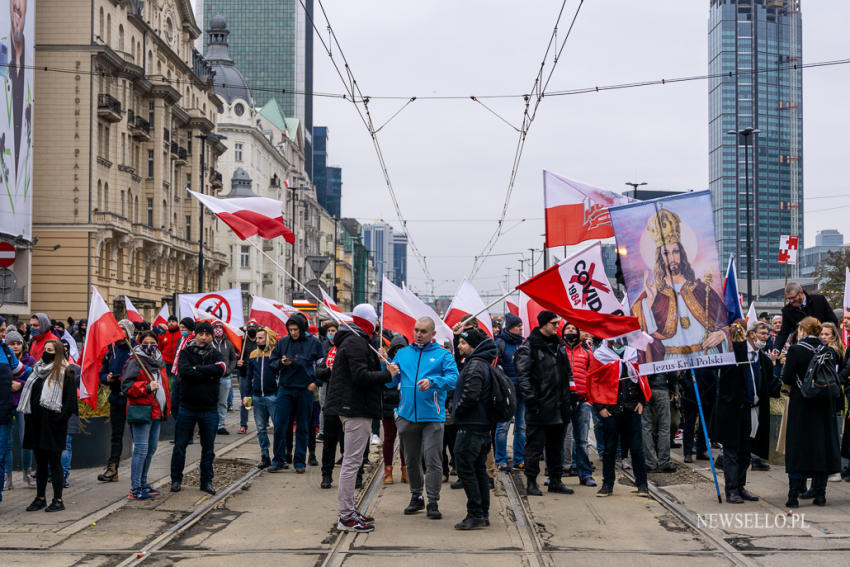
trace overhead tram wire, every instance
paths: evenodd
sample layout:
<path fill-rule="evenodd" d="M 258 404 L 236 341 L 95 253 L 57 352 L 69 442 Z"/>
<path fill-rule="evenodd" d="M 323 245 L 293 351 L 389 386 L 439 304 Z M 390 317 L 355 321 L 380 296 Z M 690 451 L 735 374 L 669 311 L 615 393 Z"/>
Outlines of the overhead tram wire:
<path fill-rule="evenodd" d="M 377 134 L 369 108 L 369 98 L 363 95 L 327 14 L 322 0 L 317 0 L 326 23 L 328 34 L 344 64 L 345 72 L 345 77 L 338 65 L 330 46 L 325 41 L 314 20 L 313 16 L 307 8 L 303 0 L 298 0 L 311 24 L 349 95 L 360 117 L 370 134 L 380 167 L 402 231 L 407 239 L 409 248 L 417 259 L 428 279 L 432 280 L 426 257 L 416 245 L 409 231 L 400 207 L 397 196 L 390 177 Z M 414 101 L 416 97 L 410 97 L 409 101 L 386 122 L 381 128 L 401 112 L 405 108 Z M 362 112 L 358 103 L 357 94 L 363 106 Z"/>
<path fill-rule="evenodd" d="M 566 0 L 564 0 L 561 7 L 538 72 L 531 90 L 531 95 L 525 97 L 525 105 L 522 126 L 517 143 L 507 189 L 501 213 L 496 229 L 474 262 L 468 278 L 473 279 L 483 265 L 485 256 L 492 252 L 503 233 L 504 222 L 516 180 L 529 130 L 535 118 L 546 89 L 552 77 L 584 3 L 584 0 L 580 0 L 560 47 L 555 55 L 549 70 L 548 76 L 543 80 L 544 72 L 549 54 L 553 47 L 557 47 L 558 40 L 557 35 L 559 25 L 565 10 Z M 534 105 L 530 112 L 529 99 L 534 96 Z"/>

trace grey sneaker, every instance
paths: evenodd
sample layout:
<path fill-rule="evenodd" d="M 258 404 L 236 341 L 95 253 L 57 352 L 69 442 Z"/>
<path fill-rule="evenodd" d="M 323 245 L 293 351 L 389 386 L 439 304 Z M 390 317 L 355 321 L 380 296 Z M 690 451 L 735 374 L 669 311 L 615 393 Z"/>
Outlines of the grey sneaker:
<path fill-rule="evenodd" d="M 34 471 L 29 470 L 24 472 L 24 480 L 27 488 L 32 489 L 36 489 L 37 485 Z"/>
<path fill-rule="evenodd" d="M 4 491 L 8 491 L 13 490 L 14 487 L 13 482 L 12 475 L 10 474 L 5 474 L 4 485 Z"/>

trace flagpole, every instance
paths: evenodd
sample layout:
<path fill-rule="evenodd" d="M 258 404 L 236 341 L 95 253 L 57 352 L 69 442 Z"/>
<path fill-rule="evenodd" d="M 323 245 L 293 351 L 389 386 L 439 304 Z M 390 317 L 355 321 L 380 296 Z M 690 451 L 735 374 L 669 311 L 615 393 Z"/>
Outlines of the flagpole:
<path fill-rule="evenodd" d="M 467 316 L 460 321 L 459 324 L 462 325 L 473 319 L 477 319 L 478 315 L 482 314 L 486 312 L 492 307 L 511 295 L 516 289 L 506 293 L 487 305 L 477 313 Z"/>

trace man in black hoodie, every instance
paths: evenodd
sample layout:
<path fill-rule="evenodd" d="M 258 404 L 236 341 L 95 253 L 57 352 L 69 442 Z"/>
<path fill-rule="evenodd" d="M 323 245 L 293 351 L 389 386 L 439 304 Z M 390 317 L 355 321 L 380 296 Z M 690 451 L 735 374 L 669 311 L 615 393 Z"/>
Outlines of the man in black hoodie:
<path fill-rule="evenodd" d="M 565 425 L 569 417 L 571 369 L 564 346 L 557 334 L 559 320 L 556 314 L 543 310 L 537 317 L 538 327 L 533 329 L 527 341 L 517 349 L 514 358 L 519 391 L 526 404 L 527 438 L 525 452 L 525 472 L 527 480 L 526 494 L 543 496 L 536 480 L 540 470 L 539 463 L 545 449 L 549 480 L 548 492 L 572 494 L 573 490 L 565 486 L 561 479 L 563 471 L 562 458 L 562 448 L 565 432 Z"/>
<path fill-rule="evenodd" d="M 180 351 L 178 362 L 178 372 L 181 378 L 180 409 L 175 426 L 175 441 L 171 462 L 172 493 L 181 491 L 186 448 L 193 434 L 195 425 L 199 428 L 201 446 L 200 479 L 200 490 L 215 495 L 212 483 L 213 476 L 214 444 L 218 421 L 217 407 L 218 403 L 220 378 L 226 373 L 227 366 L 220 352 L 212 346 L 213 334 L 212 325 L 206 321 L 200 321 L 195 327 L 195 338 Z"/>
<path fill-rule="evenodd" d="M 459 530 L 479 529 L 489 525 L 490 490 L 486 464 L 491 439 L 490 432 L 492 424 L 489 414 L 487 402 L 490 396 L 492 382 L 489 367 L 499 354 L 496 344 L 478 329 L 469 329 L 459 335 L 458 350 L 466 360 L 455 387 L 453 401 L 453 417 L 458 429 L 454 447 L 457 473 L 467 497 L 467 516 L 453 527 Z"/>

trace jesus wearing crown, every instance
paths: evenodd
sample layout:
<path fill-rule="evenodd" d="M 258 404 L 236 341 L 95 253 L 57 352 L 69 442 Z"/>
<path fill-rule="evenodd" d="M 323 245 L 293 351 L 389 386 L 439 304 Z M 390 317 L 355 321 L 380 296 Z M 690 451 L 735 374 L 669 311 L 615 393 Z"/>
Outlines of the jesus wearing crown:
<path fill-rule="evenodd" d="M 632 308 L 633 315 L 639 319 L 642 327 L 655 339 L 647 352 L 647 361 L 654 361 L 679 358 L 694 354 L 713 354 L 719 352 L 719 346 L 726 339 L 728 327 L 725 305 L 721 297 L 710 285 L 711 277 L 708 273 L 704 280 L 697 278 L 688 259 L 688 254 L 681 241 L 681 219 L 675 212 L 661 208 L 649 221 L 646 230 L 653 238 L 656 248 L 654 269 L 645 274 L 645 287 Z"/>

